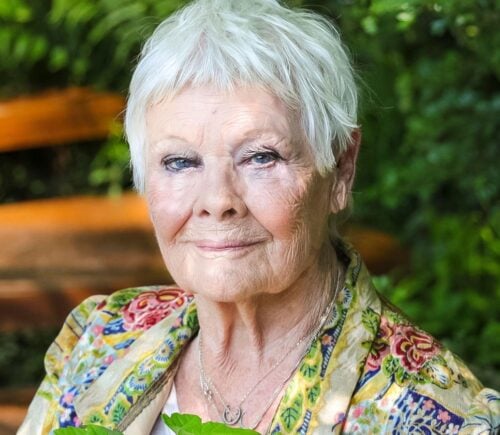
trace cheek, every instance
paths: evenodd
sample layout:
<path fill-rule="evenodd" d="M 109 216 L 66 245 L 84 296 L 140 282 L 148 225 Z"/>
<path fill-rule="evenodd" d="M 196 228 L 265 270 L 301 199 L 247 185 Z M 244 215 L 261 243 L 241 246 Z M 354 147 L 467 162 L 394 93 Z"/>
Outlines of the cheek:
<path fill-rule="evenodd" d="M 274 177 L 254 180 L 249 185 L 248 198 L 249 208 L 256 219 L 272 234 L 274 239 L 284 241 L 305 237 L 309 226 L 309 218 L 315 215 L 314 210 L 309 210 L 313 205 L 310 197 L 313 193 L 312 178 L 309 174 L 304 174 L 284 171 Z"/>
<path fill-rule="evenodd" d="M 184 183 L 179 180 L 173 180 L 153 174 L 147 179 L 146 190 L 146 198 L 152 222 L 159 241 L 160 245 L 172 242 L 177 234 L 191 215 L 192 210 L 190 194 L 194 189 L 189 189 L 186 185 L 186 179 Z"/>

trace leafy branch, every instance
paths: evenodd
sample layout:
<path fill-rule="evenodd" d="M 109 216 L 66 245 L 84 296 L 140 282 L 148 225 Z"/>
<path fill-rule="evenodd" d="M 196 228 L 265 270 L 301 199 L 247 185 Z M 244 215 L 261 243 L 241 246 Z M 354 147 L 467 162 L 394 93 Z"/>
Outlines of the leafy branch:
<path fill-rule="evenodd" d="M 258 432 L 249 429 L 233 428 L 227 426 L 221 423 L 211 422 L 203 423 L 200 417 L 192 414 L 185 414 L 175 413 L 170 416 L 163 414 L 162 419 L 167 426 L 178 435 L 258 435 Z M 121 432 L 94 425 L 86 425 L 79 428 L 73 428 L 75 427 L 56 429 L 54 435 L 122 435 Z"/>

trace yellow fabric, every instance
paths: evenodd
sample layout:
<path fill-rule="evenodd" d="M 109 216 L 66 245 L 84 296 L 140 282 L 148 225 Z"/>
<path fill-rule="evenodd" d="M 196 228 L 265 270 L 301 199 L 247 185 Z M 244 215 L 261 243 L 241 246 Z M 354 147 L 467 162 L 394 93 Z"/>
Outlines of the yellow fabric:
<path fill-rule="evenodd" d="M 355 252 L 346 248 L 341 252 L 348 265 L 345 287 L 339 293 L 334 310 L 318 339 L 311 347 L 288 384 L 268 432 L 314 434 L 327 433 L 347 434 L 406 433 L 494 433 L 499 427 L 500 412 L 498 392 L 484 388 L 461 361 L 429 335 L 412 325 L 396 310 L 381 299 L 373 287 L 368 272 Z M 73 310 L 46 357 L 46 376 L 38 391 L 19 434 L 48 434 L 53 428 L 91 423 L 135 433 L 149 433 L 164 400 L 168 395 L 175 368 L 176 357 L 198 330 L 196 307 L 192 297 L 178 289 L 169 287 L 125 289 L 108 297 L 92 297 Z"/>

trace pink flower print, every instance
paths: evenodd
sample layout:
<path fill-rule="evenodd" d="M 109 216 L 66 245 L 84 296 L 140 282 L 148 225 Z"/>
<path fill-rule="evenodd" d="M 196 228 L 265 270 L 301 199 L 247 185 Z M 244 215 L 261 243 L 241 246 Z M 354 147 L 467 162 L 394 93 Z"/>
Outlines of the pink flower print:
<path fill-rule="evenodd" d="M 410 396 L 406 398 L 405 402 L 408 407 L 412 410 L 415 409 L 415 403 L 413 399 L 414 398 Z"/>
<path fill-rule="evenodd" d="M 429 335 L 415 329 L 414 327 L 405 325 L 397 325 L 396 332 L 391 343 L 391 351 L 400 358 L 401 363 L 404 368 L 411 372 L 418 372 L 427 361 L 438 353 L 440 348 L 439 344 Z"/>
<path fill-rule="evenodd" d="M 384 358 L 389 352 L 389 348 L 386 344 L 376 340 L 373 342 L 371 350 L 366 362 L 366 366 L 369 371 L 374 371 L 379 369 Z"/>
<path fill-rule="evenodd" d="M 123 309 L 124 328 L 128 330 L 144 330 L 148 329 L 163 319 L 177 308 L 182 306 L 188 299 L 188 295 L 181 290 L 171 289 L 165 289 L 156 291 L 148 291 L 140 294 L 126 305 Z"/>
<path fill-rule="evenodd" d="M 104 343 L 102 337 L 103 336 L 98 336 L 92 343 L 93 347 L 97 349 L 101 348 L 102 347 Z"/>
<path fill-rule="evenodd" d="M 107 366 L 108 365 L 112 363 L 114 359 L 113 355 L 109 355 L 104 358 L 104 362 Z"/>
<path fill-rule="evenodd" d="M 362 406 L 358 406 L 360 407 L 355 408 L 353 412 L 353 417 L 355 418 L 359 418 L 364 412 L 364 408 Z"/>
<path fill-rule="evenodd" d="M 445 410 L 438 410 L 438 414 L 437 419 L 440 420 L 444 423 L 446 423 L 451 420 L 451 417 L 449 413 Z"/>
<path fill-rule="evenodd" d="M 92 333 L 97 336 L 98 335 L 102 334 L 104 327 L 100 325 L 96 325 L 92 327 Z"/>
<path fill-rule="evenodd" d="M 74 393 L 70 392 L 68 392 L 63 395 L 62 400 L 63 403 L 68 405 L 72 403 L 74 398 Z"/>
<path fill-rule="evenodd" d="M 173 327 L 175 328 L 179 328 L 180 327 L 182 323 L 182 319 L 178 317 L 178 319 L 177 317 L 173 323 Z"/>
<path fill-rule="evenodd" d="M 435 408 L 435 406 L 432 400 L 428 399 L 423 402 L 423 407 L 425 411 L 429 411 Z"/>
<path fill-rule="evenodd" d="M 322 345 L 326 346 L 330 345 L 333 341 L 332 337 L 329 335 L 327 334 L 323 336 L 321 340 L 322 344 Z"/>
<path fill-rule="evenodd" d="M 369 371 L 378 370 L 385 356 L 389 354 L 389 341 L 394 333 L 394 329 L 393 325 L 389 324 L 386 318 L 382 316 L 379 329 L 377 336 L 373 342 L 371 350 L 366 362 L 366 365 Z"/>

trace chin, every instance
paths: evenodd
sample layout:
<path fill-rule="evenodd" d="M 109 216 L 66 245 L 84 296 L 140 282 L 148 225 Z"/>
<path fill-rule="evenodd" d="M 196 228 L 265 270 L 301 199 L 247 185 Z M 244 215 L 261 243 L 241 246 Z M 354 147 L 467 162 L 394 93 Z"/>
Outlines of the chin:
<path fill-rule="evenodd" d="M 246 300 L 262 292 L 262 284 L 255 275 L 250 277 L 244 275 L 240 269 L 233 268 L 228 270 L 223 270 L 226 268 L 217 268 L 216 271 L 207 271 L 195 274 L 197 276 L 181 274 L 177 283 L 180 287 L 194 294 L 215 302 L 228 303 L 234 303 Z"/>

